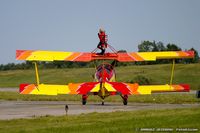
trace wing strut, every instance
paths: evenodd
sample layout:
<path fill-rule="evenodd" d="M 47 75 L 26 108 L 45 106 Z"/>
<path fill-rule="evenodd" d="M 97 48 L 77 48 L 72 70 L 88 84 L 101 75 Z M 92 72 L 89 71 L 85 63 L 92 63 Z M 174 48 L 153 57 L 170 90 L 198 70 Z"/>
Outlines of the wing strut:
<path fill-rule="evenodd" d="M 172 85 L 173 81 L 174 74 L 175 64 L 175 59 L 173 59 L 172 63 L 171 76 L 170 81 L 170 85 Z"/>
<path fill-rule="evenodd" d="M 38 86 L 40 83 L 39 77 L 38 70 L 37 62 L 34 62 L 35 70 L 36 78 L 36 82 Z"/>

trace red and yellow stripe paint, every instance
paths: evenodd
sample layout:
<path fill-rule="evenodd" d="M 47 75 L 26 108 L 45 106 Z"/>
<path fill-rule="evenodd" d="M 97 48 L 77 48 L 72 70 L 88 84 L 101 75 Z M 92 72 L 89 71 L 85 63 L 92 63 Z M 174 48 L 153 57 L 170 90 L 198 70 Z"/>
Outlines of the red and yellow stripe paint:
<path fill-rule="evenodd" d="M 98 92 L 101 90 L 99 82 L 87 82 L 85 83 L 77 83 L 75 84 L 71 83 L 68 85 L 53 85 L 41 84 L 37 85 L 33 84 L 21 84 L 20 87 L 20 94 L 26 94 L 45 95 L 49 95 L 68 94 L 87 94 L 91 93 Z M 105 82 L 104 85 L 105 89 L 110 93 L 127 95 L 142 95 L 154 93 L 159 92 L 188 92 L 190 89 L 189 85 L 185 84 L 175 85 L 167 85 L 169 84 L 163 85 L 144 85 L 140 86 L 136 83 L 134 84 L 115 82 Z"/>
<path fill-rule="evenodd" d="M 21 60 L 38 61 L 90 61 L 91 59 L 91 53 L 72 52 L 65 52 L 53 51 L 49 51 L 33 50 L 17 50 L 16 53 L 16 58 L 17 60 Z"/>
<path fill-rule="evenodd" d="M 141 86 L 136 83 L 134 84 L 127 83 L 113 82 L 107 82 L 108 85 L 105 85 L 105 87 L 108 91 L 112 90 L 109 88 L 111 88 L 117 92 L 124 95 L 141 95 L 154 93 L 159 92 L 189 92 L 190 88 L 190 86 L 186 84 L 174 85 L 167 85 L 169 84 L 163 85 L 141 85 Z"/>
<path fill-rule="evenodd" d="M 67 94 L 86 94 L 90 92 L 98 92 L 100 88 L 100 83 L 98 82 L 87 82 L 85 83 L 74 83 L 76 84 L 71 83 L 67 85 L 59 85 L 41 84 L 37 85 L 33 84 L 20 84 L 20 94 L 27 94 L 44 95 L 50 95 Z"/>
<path fill-rule="evenodd" d="M 31 50 L 17 50 L 16 53 L 16 59 L 19 60 L 39 61 L 71 61 L 88 62 L 94 60 L 100 59 L 117 60 L 121 62 L 143 61 L 154 61 L 157 59 L 165 59 L 184 58 L 193 58 L 194 56 L 194 51 L 175 51 L 155 52 L 141 52 L 121 53 L 106 53 L 103 55 L 99 55 L 95 53 L 74 52 L 67 52 L 51 51 Z"/>
<path fill-rule="evenodd" d="M 194 58 L 194 51 L 166 51 L 164 52 L 139 52 L 123 53 L 118 53 L 118 61 L 124 62 L 135 61 L 156 61 L 158 59 L 167 59 L 184 58 Z"/>

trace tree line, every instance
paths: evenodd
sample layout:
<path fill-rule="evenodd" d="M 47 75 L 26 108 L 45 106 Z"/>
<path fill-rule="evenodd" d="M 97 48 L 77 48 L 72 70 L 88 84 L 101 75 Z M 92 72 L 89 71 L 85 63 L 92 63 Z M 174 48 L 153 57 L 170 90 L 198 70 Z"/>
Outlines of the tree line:
<path fill-rule="evenodd" d="M 157 42 L 153 41 L 142 41 L 138 46 L 138 52 L 145 52 L 164 51 L 178 51 L 182 50 L 179 46 L 175 44 L 169 43 L 166 45 L 162 42 L 161 41 Z M 98 64 L 98 62 L 100 63 L 101 61 L 89 62 L 90 63 L 80 62 L 72 62 L 58 61 L 54 61 L 52 62 L 38 62 L 39 67 L 42 68 L 74 68 L 89 67 L 93 67 L 95 62 Z M 32 63 L 33 62 L 26 61 L 25 62 L 16 64 L 16 63 L 1 64 L 0 67 L 0 71 L 10 70 L 25 69 L 30 69 L 34 67 Z M 156 64 L 160 64 L 169 63 L 172 61 L 170 60 L 158 60 L 154 62 L 138 62 L 124 63 L 118 62 L 117 65 L 118 66 L 137 65 Z M 193 50 L 195 53 L 195 57 L 192 59 L 176 59 L 176 63 L 186 63 L 184 64 L 193 63 L 198 63 L 199 61 L 199 56 L 197 50 L 193 49 L 195 48 L 192 48 L 184 50 Z M 120 50 L 117 52 L 126 52 L 126 50 Z"/>

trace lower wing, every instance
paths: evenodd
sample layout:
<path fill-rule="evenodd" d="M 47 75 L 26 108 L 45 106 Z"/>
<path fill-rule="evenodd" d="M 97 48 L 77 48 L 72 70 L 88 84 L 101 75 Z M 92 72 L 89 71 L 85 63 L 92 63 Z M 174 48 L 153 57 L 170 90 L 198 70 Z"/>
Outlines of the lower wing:
<path fill-rule="evenodd" d="M 43 95 L 50 95 L 67 94 L 88 94 L 90 92 L 98 92 L 100 87 L 100 83 L 98 82 L 87 82 L 83 83 L 70 83 L 67 85 L 60 85 L 42 84 L 37 85 L 35 84 L 20 84 L 20 90 L 19 88 L 20 94 L 26 94 Z"/>
<path fill-rule="evenodd" d="M 84 83 L 71 83 L 67 85 L 61 85 L 41 84 L 37 85 L 33 84 L 21 84 L 20 87 L 20 94 L 26 94 L 45 95 L 49 95 L 68 94 L 82 94 L 80 95 L 87 94 L 93 94 L 100 91 L 102 87 L 104 87 L 108 93 L 114 95 L 112 94 L 127 95 L 142 95 L 154 93 L 159 92 L 187 92 L 190 90 L 190 86 L 186 84 L 172 85 L 167 85 L 169 84 L 163 85 L 141 85 L 141 86 L 136 83 L 134 84 L 118 82 L 107 82 L 100 84 L 102 83 L 96 82 L 86 82 Z"/>

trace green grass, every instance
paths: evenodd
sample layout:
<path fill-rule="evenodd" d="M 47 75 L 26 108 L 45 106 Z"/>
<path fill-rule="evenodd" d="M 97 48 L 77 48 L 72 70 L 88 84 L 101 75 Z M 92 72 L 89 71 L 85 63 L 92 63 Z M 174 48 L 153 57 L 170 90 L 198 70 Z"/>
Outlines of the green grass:
<path fill-rule="evenodd" d="M 169 64 L 164 64 L 162 65 L 147 65 L 139 66 L 133 65 L 135 66 L 117 67 L 116 69 L 117 77 L 117 81 L 121 81 L 126 82 L 131 80 L 135 78 L 136 76 L 141 75 L 151 79 L 153 85 L 154 84 L 164 84 L 169 83 L 170 77 L 171 65 Z M 43 69 L 39 70 L 40 78 L 41 83 L 62 84 L 67 84 L 71 82 L 82 82 L 93 81 L 92 76 L 93 73 L 94 75 L 95 69 L 93 68 L 70 68 L 68 69 Z M 200 76 L 200 64 L 176 64 L 175 69 L 174 84 L 185 83 L 189 84 L 191 85 L 191 89 L 198 89 L 200 88 L 200 84 L 199 80 Z M 14 70 L 10 71 L 0 71 L 0 87 L 18 87 L 20 83 L 35 83 L 35 74 L 34 70 Z"/>
<path fill-rule="evenodd" d="M 40 79 L 41 83 L 61 84 L 66 84 L 72 82 L 82 82 L 91 81 L 91 76 L 94 71 L 92 68 L 73 68 L 71 69 L 43 69 L 39 71 Z M 0 87 L 17 87 L 22 83 L 35 83 L 35 71 L 33 70 L 14 70 L 10 71 L 0 71 Z"/>
<path fill-rule="evenodd" d="M 199 123 L 200 115 L 200 108 L 192 108 L 188 109 L 181 109 L 159 110 L 153 110 L 137 111 L 123 112 L 101 113 L 97 113 L 83 114 L 75 116 L 58 116 L 60 117 L 48 116 L 31 119 L 26 119 L 4 120 L 0 120 L 0 133 L 24 133 L 26 132 L 31 133 L 59 133 L 74 132 L 72 133 L 78 132 L 85 133 L 92 132 L 99 133 L 116 132 L 129 133 L 137 132 L 141 128 L 171 128 L 175 130 L 178 128 L 195 128 L 200 130 L 200 121 Z"/>
<path fill-rule="evenodd" d="M 200 99 L 197 99 L 194 94 L 179 93 L 171 94 L 167 93 L 169 94 L 162 94 L 144 95 L 135 95 L 129 96 L 128 102 L 147 103 L 171 103 L 175 104 L 180 103 L 196 103 L 200 102 Z M 11 101 L 15 100 L 32 101 L 80 101 L 81 103 L 81 95 L 63 95 L 53 96 L 35 95 L 22 95 L 16 92 L 0 92 L 0 100 L 9 100 Z M 104 102 L 122 102 L 122 98 L 119 96 L 110 96 L 104 100 L 106 101 Z M 97 96 L 89 96 L 88 98 L 88 102 L 101 102 L 101 99 Z"/>

